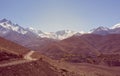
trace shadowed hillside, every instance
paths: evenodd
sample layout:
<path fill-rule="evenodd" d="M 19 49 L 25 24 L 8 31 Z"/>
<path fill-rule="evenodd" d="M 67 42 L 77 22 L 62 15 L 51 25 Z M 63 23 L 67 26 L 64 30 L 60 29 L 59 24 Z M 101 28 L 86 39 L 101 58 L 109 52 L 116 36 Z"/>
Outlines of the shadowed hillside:
<path fill-rule="evenodd" d="M 11 53 L 18 54 L 19 55 L 23 55 L 29 51 L 30 51 L 30 50 L 26 48 L 15 43 L 7 40 L 0 37 L 0 49 L 1 51 L 5 51 Z"/>
<path fill-rule="evenodd" d="M 99 65 L 116 66 L 120 66 L 120 53 L 119 49 L 120 45 L 120 35 L 118 34 L 108 35 L 104 36 L 93 34 L 84 34 L 86 35 L 79 36 L 75 36 L 59 41 L 52 43 L 48 45 L 45 45 L 43 49 L 43 47 L 36 50 L 39 51 L 43 54 L 54 59 L 66 61 L 74 63 L 87 63 Z"/>
<path fill-rule="evenodd" d="M 56 61 L 52 60 L 49 58 L 45 56 L 40 54 L 37 52 L 29 50 L 28 49 L 24 47 L 7 40 L 6 40 L 2 38 L 0 38 L 0 43 L 4 43 L 2 44 L 0 44 L 0 49 L 1 47 L 0 52 L 0 76 L 80 76 L 77 73 L 69 71 L 66 70 L 68 69 L 61 70 L 63 69 L 60 69 L 64 67 L 58 67 L 59 65 Z M 56 65 L 58 66 L 55 66 Z"/>

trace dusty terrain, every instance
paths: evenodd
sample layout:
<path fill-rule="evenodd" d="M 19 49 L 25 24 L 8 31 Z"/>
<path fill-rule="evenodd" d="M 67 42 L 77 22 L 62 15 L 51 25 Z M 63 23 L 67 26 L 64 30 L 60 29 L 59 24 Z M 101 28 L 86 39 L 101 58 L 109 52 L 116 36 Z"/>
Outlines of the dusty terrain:
<path fill-rule="evenodd" d="M 92 52 L 96 55 L 97 54 L 98 56 L 94 58 L 94 55 L 93 57 L 87 56 L 84 57 L 84 56 L 72 55 L 68 54 L 61 58 L 63 59 L 58 60 L 54 60 L 40 53 L 33 50 L 30 50 L 24 47 L 9 41 L 2 38 L 0 38 L 0 42 L 3 44 L 0 44 L 0 76 L 120 76 L 119 58 L 120 56 L 116 54 L 98 54 L 101 52 L 96 52 L 97 50 L 94 52 L 94 51 Z M 76 60 L 82 60 L 84 61 L 82 62 L 77 62 L 75 61 L 76 57 L 77 56 L 78 59 Z M 84 47 L 83 49 L 90 46 L 82 46 Z M 80 45 L 76 43 L 75 43 L 72 45 Z M 85 41 L 84 45 L 87 43 Z M 60 42 L 63 43 L 66 45 L 64 42 Z M 73 57 L 73 61 L 71 61 L 72 59 Z M 87 52 L 87 51 L 88 50 L 84 51 Z M 82 57 L 83 57 L 85 58 L 83 59 Z M 84 41 L 79 41 L 82 42 Z M 109 63 L 106 62 L 108 61 Z M 75 56 L 75 60 L 74 58 Z M 69 40 L 68 41 L 69 43 Z M 59 52 L 58 53 L 59 55 Z"/>

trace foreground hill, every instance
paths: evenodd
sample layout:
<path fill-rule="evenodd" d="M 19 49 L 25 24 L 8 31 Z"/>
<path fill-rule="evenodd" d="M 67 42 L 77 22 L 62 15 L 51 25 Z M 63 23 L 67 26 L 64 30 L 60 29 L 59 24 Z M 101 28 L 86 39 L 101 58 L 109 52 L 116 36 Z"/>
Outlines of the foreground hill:
<path fill-rule="evenodd" d="M 60 60 L 71 61 L 69 62 L 80 63 L 84 63 L 99 64 L 111 66 L 120 66 L 120 60 L 119 62 L 120 56 L 120 42 L 119 38 L 120 40 L 120 35 L 118 34 L 113 34 L 104 36 L 95 34 L 84 34 L 86 35 L 78 36 L 74 36 L 60 41 L 56 41 L 56 42 L 45 45 L 43 47 L 39 47 L 35 49 L 43 54 L 54 59 Z M 34 47 L 33 48 L 34 50 Z"/>
<path fill-rule="evenodd" d="M 0 37 L 0 51 L 11 53 L 19 55 L 23 55 L 27 53 L 29 50 L 30 52 L 30 50 L 26 48 L 15 43 Z"/>
<path fill-rule="evenodd" d="M 61 44 L 61 49 L 63 46 L 66 50 L 63 50 L 63 52 L 67 53 L 62 58 L 65 60 L 53 60 L 45 56 L 40 54 L 40 53 L 30 50 L 24 47 L 7 40 L 0 38 L 0 57 L 0 76 L 119 76 L 120 74 L 119 69 L 120 71 L 120 68 L 118 67 L 110 66 L 112 67 L 96 65 L 92 64 L 88 64 L 84 63 L 82 64 L 76 63 L 69 63 L 64 61 L 69 61 L 71 62 L 71 59 L 75 57 L 72 56 L 77 56 L 81 53 L 82 56 L 83 54 L 83 57 L 87 57 L 85 56 L 88 55 L 92 55 L 94 56 L 99 55 L 99 52 L 95 51 L 91 51 L 92 53 L 93 54 L 86 53 L 89 51 L 87 50 L 86 49 L 84 54 L 84 52 L 82 53 L 82 50 L 79 54 L 75 53 L 78 51 L 72 52 L 72 51 L 69 53 L 68 49 L 66 49 L 66 46 L 71 49 L 72 48 L 73 48 L 72 42 L 76 42 L 73 44 L 77 46 L 81 44 L 79 43 L 84 43 L 84 45 L 88 44 L 84 41 L 80 40 L 78 44 L 77 41 L 79 40 L 79 36 L 77 40 L 76 38 L 70 42 L 69 39 L 54 43 L 54 45 L 59 43 L 60 46 Z M 88 46 L 84 46 L 80 45 L 83 46 L 78 48 L 76 46 L 75 48 L 79 49 L 80 48 L 84 50 L 86 48 L 91 48 L 91 46 L 87 45 Z M 68 44 L 72 45 L 71 47 L 67 46 Z M 75 59 L 73 59 L 72 62 L 75 62 Z M 52 54 L 58 54 L 56 53 L 58 52 L 54 53 Z M 91 61 L 88 58 L 89 62 Z M 106 55 L 102 57 L 104 58 Z M 114 56 L 113 56 L 113 57 L 117 58 Z M 75 50 L 74 48 L 73 51 Z M 56 56 L 57 57 L 60 55 Z M 62 52 L 61 54 L 63 54 Z M 119 55 L 118 57 L 120 57 Z M 82 60 L 81 58 L 80 60 Z M 53 47 L 53 44 L 52 45 Z M 49 53 L 50 55 L 50 52 Z"/>
<path fill-rule="evenodd" d="M 120 34 L 112 34 L 103 36 L 95 34 L 88 34 L 80 36 L 80 38 L 84 39 L 86 42 L 94 48 L 96 48 L 99 52 L 104 53 L 113 53 L 111 54 L 115 53 L 119 54 L 120 52 L 120 47 L 119 49 L 120 45 L 120 39 L 119 41 L 120 37 Z"/>
<path fill-rule="evenodd" d="M 0 47 L 0 76 L 79 76 L 78 74 L 74 72 L 68 71 L 65 69 L 60 69 L 62 68 L 64 67 L 57 67 L 59 66 L 57 62 L 43 55 L 39 54 L 39 53 L 28 49 L 24 47 L 7 40 L 6 40 L 2 38 L 0 38 L 0 44 L 1 42 Z"/>
<path fill-rule="evenodd" d="M 63 57 L 67 55 L 85 55 L 83 56 L 88 55 L 99 55 L 99 51 L 93 48 L 88 44 L 87 45 L 86 41 L 76 36 L 74 37 L 73 37 L 60 41 L 55 42 L 41 49 L 38 49 L 38 51 L 41 50 L 39 51 L 49 56 L 53 56 L 53 59 L 55 55 L 55 58 Z"/>

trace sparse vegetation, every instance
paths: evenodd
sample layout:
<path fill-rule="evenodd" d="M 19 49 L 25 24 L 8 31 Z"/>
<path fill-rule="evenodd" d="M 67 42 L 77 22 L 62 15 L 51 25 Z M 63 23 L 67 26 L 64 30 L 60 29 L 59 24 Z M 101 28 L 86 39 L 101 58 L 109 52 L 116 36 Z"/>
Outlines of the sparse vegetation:
<path fill-rule="evenodd" d="M 22 58 L 22 56 L 18 56 L 14 54 L 10 53 L 2 52 L 0 52 L 0 62 L 4 61 L 8 61 L 13 59 L 17 59 Z"/>

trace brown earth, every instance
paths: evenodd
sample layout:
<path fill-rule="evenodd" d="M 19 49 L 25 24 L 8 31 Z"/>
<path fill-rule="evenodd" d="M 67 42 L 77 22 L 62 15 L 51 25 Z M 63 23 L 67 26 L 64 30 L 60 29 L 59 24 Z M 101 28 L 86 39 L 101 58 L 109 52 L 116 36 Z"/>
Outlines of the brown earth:
<path fill-rule="evenodd" d="M 61 41 L 57 41 L 53 43 L 47 45 L 43 45 L 45 46 L 41 48 L 39 46 L 36 50 L 45 55 L 53 59 L 60 60 L 62 60 L 74 63 L 88 63 L 100 65 L 115 66 L 120 66 L 120 47 L 119 49 L 120 45 L 120 35 L 116 34 L 103 36 L 94 34 L 84 34 L 86 35 L 79 36 L 75 36 L 65 39 Z"/>
<path fill-rule="evenodd" d="M 99 36 L 95 35 L 97 39 L 96 40 L 96 42 L 93 37 L 94 44 L 95 42 L 97 45 L 91 44 L 92 40 L 89 40 L 91 36 L 85 35 L 89 38 L 87 38 L 83 36 L 81 37 L 77 36 L 79 37 L 74 36 L 68 39 L 62 40 L 64 41 L 55 42 L 55 43 L 50 45 L 49 49 L 46 51 L 44 52 L 48 52 L 48 54 L 47 56 L 58 57 L 58 58 L 55 59 L 59 59 L 60 57 L 60 60 L 53 60 L 43 55 L 38 52 L 33 52 L 30 50 L 24 47 L 9 41 L 2 38 L 0 38 L 0 47 L 1 48 L 0 53 L 1 58 L 3 62 L 0 65 L 0 76 L 120 76 L 119 57 L 120 59 L 119 52 L 120 51 L 110 51 L 112 52 L 107 51 L 104 53 L 98 49 L 97 50 L 97 46 L 101 44 L 103 45 L 99 38 L 103 38 L 103 36 L 97 37 Z M 82 63 L 78 62 L 77 63 L 75 62 L 74 61 L 77 57 L 77 60 L 81 60 L 83 61 Z M 118 42 L 119 36 L 116 36 L 115 34 L 115 42 Z M 105 38 L 106 40 L 102 42 L 108 41 L 109 42 L 109 38 Z M 110 46 L 113 44 L 115 44 L 113 41 Z M 98 62 L 101 60 L 103 62 Z M 98 43 L 97 41 L 99 41 L 99 44 L 96 43 Z M 109 44 L 106 46 L 107 48 Z M 90 49 L 92 50 L 88 50 L 88 48 Z M 58 54 L 56 55 L 54 55 L 54 54 Z M 60 53 L 61 55 L 61 56 L 59 55 Z M 113 37 L 112 39 L 114 40 Z M 52 55 L 52 53 L 53 53 L 53 56 Z M 73 58 L 73 61 L 71 61 L 72 60 Z M 117 63 L 115 62 L 118 61 Z M 99 63 L 100 65 L 97 64 Z M 107 62 L 107 67 L 106 65 Z M 117 44 L 116 46 L 118 46 Z M 94 48 L 95 46 L 96 48 Z M 57 53 L 56 51 L 57 49 Z M 50 50 L 51 52 L 49 52 Z M 51 55 L 49 55 L 50 53 Z M 111 41 L 111 38 L 110 39 Z M 92 45 L 89 45 L 90 44 Z M 80 49 L 82 50 L 79 50 Z M 89 63 L 91 64 L 88 64 Z M 117 65 L 119 66 L 116 66 Z"/>
<path fill-rule="evenodd" d="M 57 67 L 53 66 L 53 63 L 56 64 L 55 62 L 57 61 L 52 60 L 49 58 L 45 56 L 40 54 L 37 52 L 32 51 L 24 47 L 14 43 L 10 41 L 6 40 L 2 38 L 0 38 L 0 43 L 3 43 L 1 44 L 0 45 L 0 76 L 77 76 L 77 74 L 72 74 L 72 73 L 68 71 L 66 73 L 66 70 L 57 69 Z"/>

